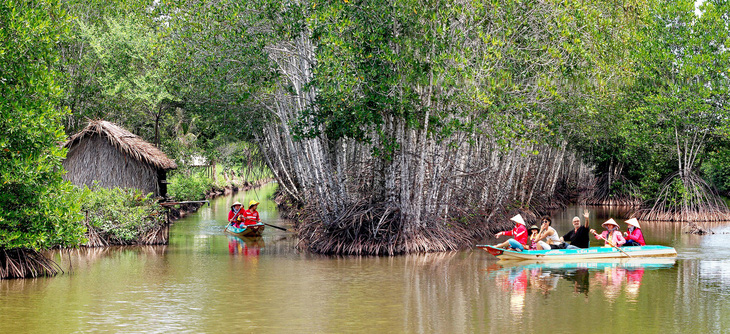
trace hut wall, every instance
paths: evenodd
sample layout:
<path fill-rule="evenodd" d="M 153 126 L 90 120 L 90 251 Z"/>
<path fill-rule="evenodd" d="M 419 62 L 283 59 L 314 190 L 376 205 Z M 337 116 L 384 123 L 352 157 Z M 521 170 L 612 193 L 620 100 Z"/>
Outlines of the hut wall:
<path fill-rule="evenodd" d="M 64 178 L 78 186 L 86 185 L 91 187 L 96 180 L 100 186 L 108 188 L 120 187 L 140 189 L 146 193 L 152 192 L 156 195 L 160 194 L 158 187 L 157 170 L 154 166 L 143 163 L 123 153 L 112 145 L 107 138 L 98 135 L 94 135 L 81 140 L 70 148 L 63 165 L 67 172 Z"/>

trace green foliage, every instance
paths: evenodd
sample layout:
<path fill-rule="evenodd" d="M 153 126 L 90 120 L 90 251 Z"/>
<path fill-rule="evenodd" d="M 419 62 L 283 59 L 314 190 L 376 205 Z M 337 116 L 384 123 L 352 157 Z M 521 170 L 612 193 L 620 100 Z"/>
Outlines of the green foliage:
<path fill-rule="evenodd" d="M 722 162 L 716 157 L 708 160 L 702 147 L 677 154 L 676 147 L 697 138 L 712 142 L 730 135 L 728 111 L 728 3 L 718 0 L 702 1 L 701 15 L 695 15 L 695 1 L 641 0 L 618 4 L 598 0 L 553 2 L 496 0 L 484 2 L 430 1 L 350 1 L 317 0 L 306 3 L 270 0 L 205 2 L 184 0 L 170 0 L 146 4 L 118 0 L 109 7 L 97 2 L 70 1 L 63 4 L 77 15 L 63 46 L 64 69 L 69 73 L 67 104 L 74 113 L 69 122 L 90 117 L 109 117 L 148 139 L 155 137 L 155 123 L 160 127 L 159 143 L 174 157 L 184 159 L 195 153 L 216 159 L 226 170 L 256 169 L 264 159 L 253 146 L 265 124 L 280 122 L 274 112 L 284 100 L 280 94 L 302 97 L 312 90 L 315 102 L 294 124 L 280 124 L 293 130 L 301 138 L 324 135 L 331 140 L 346 138 L 373 143 L 372 154 L 387 159 L 404 145 L 387 122 L 403 124 L 410 129 L 426 130 L 428 137 L 453 146 L 453 137 L 471 143 L 475 135 L 493 137 L 500 146 L 569 143 L 597 166 L 597 174 L 609 173 L 620 161 L 622 173 L 647 199 L 657 193 L 665 176 L 704 159 L 703 171 L 721 188 Z M 313 44 L 311 59 L 298 59 L 315 65 L 309 82 L 309 74 L 287 73 L 272 58 L 302 39 Z M 177 176 L 182 186 L 173 191 L 179 199 L 196 199 L 211 185 L 195 178 Z M 613 192 L 626 192 L 626 184 L 610 185 Z M 306 78 L 297 81 L 286 78 L 299 75 Z"/>
<path fill-rule="evenodd" d="M 90 189 L 85 186 L 82 190 L 77 188 L 78 197 L 82 205 L 81 210 L 86 213 L 88 223 L 107 238 L 125 243 L 132 243 L 142 237 L 149 230 L 166 222 L 164 210 L 156 202 L 151 193 L 146 195 L 136 189 L 131 189 L 94 187 Z"/>
<path fill-rule="evenodd" d="M 169 181 L 168 190 L 169 196 L 176 200 L 182 201 L 193 200 L 201 200 L 205 198 L 206 192 L 214 187 L 215 183 L 202 172 L 198 172 L 179 170 L 173 175 L 168 177 L 168 183 Z"/>
<path fill-rule="evenodd" d="M 584 115 L 597 112 L 593 106 L 612 95 L 629 74 L 629 67 L 622 64 L 627 49 L 622 46 L 636 38 L 633 33 L 642 15 L 629 9 L 607 6 L 602 1 L 546 3 L 535 1 L 494 1 L 483 3 L 416 1 L 379 1 L 363 3 L 358 1 L 315 1 L 303 12 L 317 48 L 317 59 L 312 86 L 317 88 L 317 103 L 300 117 L 294 129 L 299 138 L 326 135 L 329 139 L 348 138 L 369 142 L 376 134 L 384 145 L 372 148 L 376 154 L 386 158 L 397 145 L 396 139 L 377 130 L 389 118 L 403 119 L 409 127 L 428 130 L 429 136 L 441 142 L 460 134 L 489 134 L 505 147 L 536 142 L 555 143 L 582 130 Z"/>
<path fill-rule="evenodd" d="M 120 100 L 130 109 L 119 116 L 126 116 L 125 123 L 132 125 L 134 130 L 144 126 L 152 127 L 155 142 L 159 144 L 159 122 L 164 113 L 174 105 L 176 97 L 169 92 L 170 78 L 168 74 L 170 58 L 169 49 L 162 41 L 159 33 L 136 16 L 106 17 L 102 24 L 88 25 L 82 21 L 78 21 L 82 39 L 94 52 L 86 55 L 93 58 L 98 66 L 95 74 L 104 96 L 109 101 Z"/>
<path fill-rule="evenodd" d="M 231 173 L 235 173 L 243 177 L 248 181 L 257 181 L 263 179 L 272 177 L 271 173 L 263 162 L 264 158 L 262 156 L 258 146 L 244 141 L 239 141 L 219 146 L 216 150 L 216 163 L 222 165 L 227 172 Z"/>
<path fill-rule="evenodd" d="M 723 147 L 708 153 L 706 160 L 704 160 L 701 166 L 701 170 L 705 179 L 707 179 L 709 184 L 716 188 L 718 192 L 727 196 L 730 194 L 730 147 Z"/>
<path fill-rule="evenodd" d="M 675 172 L 690 173 L 705 156 L 705 143 L 725 141 L 730 123 L 730 110 L 727 106 L 730 60 L 727 18 L 728 4 L 723 1 L 703 1 L 699 16 L 695 10 L 696 1 L 649 1 L 644 15 L 628 44 L 619 47 L 626 53 L 625 62 L 619 66 L 634 74 L 620 86 L 620 93 L 608 101 L 603 101 L 604 109 L 599 112 L 587 114 L 585 133 L 576 137 L 576 147 L 582 150 L 598 167 L 598 174 L 608 173 L 610 164 L 621 162 L 625 176 L 640 187 L 644 199 L 656 197 L 664 179 Z M 707 175 L 720 170 L 706 165 Z M 680 194 L 679 188 L 674 187 L 675 193 Z"/>
<path fill-rule="evenodd" d="M 165 16 L 169 29 L 165 41 L 172 51 L 174 60 L 171 64 L 170 78 L 174 79 L 174 90 L 185 103 L 185 109 L 202 120 L 196 125 L 200 133 L 198 140 L 200 147 L 211 153 L 218 147 L 229 142 L 254 139 L 255 132 L 260 130 L 262 122 L 269 121 L 269 114 L 262 104 L 275 89 L 275 79 L 279 74 L 271 67 L 267 46 L 272 45 L 283 38 L 281 30 L 274 31 L 264 23 L 269 20 L 268 16 L 282 7 L 297 7 L 291 3 L 263 1 L 240 1 L 228 0 L 200 3 L 183 0 L 163 1 L 156 7 L 157 15 Z"/>
<path fill-rule="evenodd" d="M 55 246 L 75 246 L 82 242 L 84 230 L 80 223 L 79 205 L 72 194 L 71 186 L 62 180 L 61 159 L 65 158 L 65 151 L 57 144 L 65 140 L 62 123 L 67 110 L 59 108 L 59 101 L 62 91 L 58 84 L 58 54 L 56 47 L 61 35 L 67 32 L 68 20 L 58 1 L 5 1 L 0 4 L 0 131 L 3 135 L 0 139 L 0 249 L 26 248 L 43 249 Z"/>

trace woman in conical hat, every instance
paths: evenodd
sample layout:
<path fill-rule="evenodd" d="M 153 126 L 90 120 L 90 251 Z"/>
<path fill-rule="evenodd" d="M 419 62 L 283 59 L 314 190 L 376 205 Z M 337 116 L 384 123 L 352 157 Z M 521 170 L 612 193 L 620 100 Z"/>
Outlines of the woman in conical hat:
<path fill-rule="evenodd" d="M 625 222 L 628 224 L 628 232 L 624 232 L 624 237 L 625 235 L 626 242 L 623 246 L 642 246 L 646 245 L 643 234 L 638 221 L 635 217 L 630 219 Z"/>
<path fill-rule="evenodd" d="M 494 236 L 498 238 L 504 235 L 507 236 L 512 236 L 514 237 L 502 243 L 495 245 L 494 247 L 499 248 L 503 248 L 508 247 L 519 251 L 525 250 L 528 239 L 528 235 L 526 225 L 524 220 L 520 214 L 518 214 L 511 218 L 512 221 L 515 222 L 515 226 L 512 230 L 499 232 Z"/>
<path fill-rule="evenodd" d="M 603 239 L 605 242 L 604 246 L 607 247 L 615 246 L 616 247 L 622 246 L 626 241 L 619 230 L 619 226 L 613 219 L 609 219 L 601 225 L 607 230 L 601 233 L 601 235 L 596 234 L 595 230 L 591 229 L 590 232 L 595 235 L 596 239 Z"/>
<path fill-rule="evenodd" d="M 240 221 L 242 221 L 243 217 L 244 217 L 242 208 L 242 204 L 237 201 L 232 204 L 231 209 L 229 212 L 228 217 L 229 224 L 233 224 L 235 227 L 239 227 Z"/>

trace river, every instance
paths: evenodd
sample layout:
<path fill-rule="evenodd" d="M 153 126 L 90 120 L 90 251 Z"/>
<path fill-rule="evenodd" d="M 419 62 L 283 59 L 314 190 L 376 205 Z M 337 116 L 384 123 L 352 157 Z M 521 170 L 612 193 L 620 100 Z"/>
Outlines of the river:
<path fill-rule="evenodd" d="M 274 204 L 269 198 L 276 186 L 271 184 L 259 189 L 214 200 L 196 213 L 175 222 L 171 228 L 169 246 L 121 247 L 55 252 L 51 254 L 67 273 L 51 278 L 0 281 L 0 333 L 94 332 L 197 333 L 245 332 L 268 333 L 503 333 L 507 332 L 628 333 L 730 333 L 730 226 L 719 224 L 709 226 L 717 234 L 702 236 L 683 234 L 678 224 L 642 224 L 648 243 L 674 246 L 680 255 L 675 259 L 552 266 L 505 266 L 489 254 L 476 248 L 457 252 L 386 257 L 337 257 L 316 255 L 296 250 L 297 240 L 291 233 L 268 227 L 261 240 L 253 241 L 226 236 L 222 231 L 231 202 L 259 199 L 261 219 L 284 228 L 291 223 L 280 220 Z M 561 234 L 569 230 L 571 217 L 582 214 L 582 208 L 572 206 L 554 214 L 554 225 Z M 589 208 L 594 229 L 616 212 Z"/>

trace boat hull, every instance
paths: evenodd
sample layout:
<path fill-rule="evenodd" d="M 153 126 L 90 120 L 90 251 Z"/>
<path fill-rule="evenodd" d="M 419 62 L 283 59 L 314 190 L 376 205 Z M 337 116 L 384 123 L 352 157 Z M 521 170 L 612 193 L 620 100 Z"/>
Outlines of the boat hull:
<path fill-rule="evenodd" d="M 587 259 L 610 259 L 623 258 L 646 257 L 674 257 L 678 254 L 675 249 L 671 247 L 654 245 L 646 246 L 622 247 L 620 251 L 612 247 L 594 247 L 583 249 L 566 249 L 544 250 L 527 250 L 521 252 L 497 248 L 489 245 L 478 245 L 476 246 L 496 256 L 502 260 L 531 260 L 554 261 L 575 261 Z"/>
<path fill-rule="evenodd" d="M 629 270 L 640 269 L 664 269 L 673 267 L 676 263 L 676 257 L 637 257 L 635 258 L 614 258 L 592 259 L 584 259 L 569 261 L 522 260 L 500 260 L 499 264 L 504 268 L 519 267 L 529 269 L 539 268 L 544 270 L 571 271 L 579 269 L 587 269 L 600 270 L 608 268 L 621 268 Z"/>
<path fill-rule="evenodd" d="M 246 225 L 242 228 L 238 228 L 231 225 L 226 226 L 225 232 L 234 235 L 241 237 L 250 237 L 261 236 L 266 226 L 262 223 L 258 223 L 253 225 Z"/>

